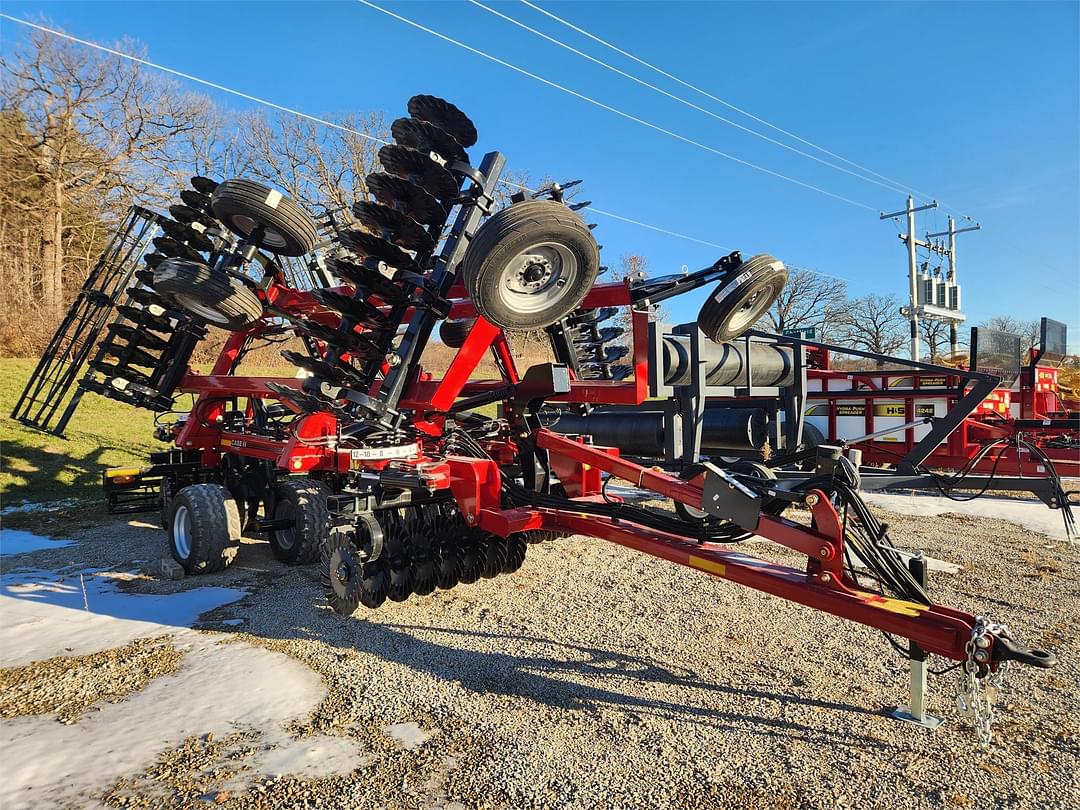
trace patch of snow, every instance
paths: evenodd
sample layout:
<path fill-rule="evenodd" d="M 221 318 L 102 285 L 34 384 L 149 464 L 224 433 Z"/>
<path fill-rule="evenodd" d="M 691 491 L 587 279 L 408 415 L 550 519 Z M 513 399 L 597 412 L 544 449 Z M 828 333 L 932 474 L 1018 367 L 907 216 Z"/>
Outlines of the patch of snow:
<path fill-rule="evenodd" d="M 430 735 L 415 722 L 404 722 L 390 725 L 383 729 L 384 733 L 399 743 L 402 748 L 411 749 L 421 746 L 429 739 Z"/>
<path fill-rule="evenodd" d="M 233 732 L 254 729 L 260 733 L 260 743 L 271 746 L 254 757 L 248 780 L 271 775 L 325 776 L 348 773 L 361 763 L 354 741 L 322 734 L 294 741 L 284 729 L 290 722 L 306 718 L 326 694 L 320 676 L 283 654 L 244 644 L 219 644 L 220 637 L 182 629 L 174 635 L 179 646 L 188 646 L 179 672 L 153 680 L 144 690 L 121 702 L 101 704 L 99 711 L 86 714 L 76 725 L 62 725 L 50 716 L 16 718 L 0 722 L 0 758 L 5 764 L 5 778 L 0 784 L 0 805 L 7 810 L 80 803 L 101 792 L 122 776 L 138 773 L 155 762 L 159 754 L 191 736 L 210 733 L 220 739 Z"/>
<path fill-rule="evenodd" d="M 327 694 L 320 675 L 285 655 L 245 643 L 226 643 L 228 636 L 187 629 L 201 613 L 244 597 L 244 590 L 208 586 L 162 596 L 121 592 L 106 572 L 95 571 L 61 575 L 57 572 L 35 571 L 0 577 L 0 665 L 14 666 L 59 655 L 78 655 L 122 645 L 136 638 L 169 633 L 184 654 L 178 672 L 152 680 L 143 690 L 118 703 L 101 703 L 74 725 L 63 725 L 50 715 L 12 718 L 0 721 L 0 762 L 4 762 L 4 778 L 0 782 L 0 806 L 7 810 L 67 805 L 85 806 L 122 776 L 136 774 L 154 763 L 160 754 L 191 736 L 210 733 L 220 739 L 233 732 L 253 730 L 259 734 L 259 745 L 240 781 L 245 785 L 262 776 L 290 775 L 317 777 L 349 773 L 363 763 L 355 742 L 342 737 L 318 735 L 296 740 L 285 729 L 292 723 L 306 719 Z"/>
<path fill-rule="evenodd" d="M 4 507 L 0 510 L 0 515 L 5 515 L 17 513 L 33 513 L 43 511 L 56 511 L 77 505 L 78 501 L 75 499 L 64 499 L 64 500 L 42 503 L 37 503 L 26 501 L 25 500 L 16 505 Z"/>
<path fill-rule="evenodd" d="M 237 626 L 241 625 L 245 623 L 245 619 L 237 618 L 232 619 L 226 619 L 221 621 L 220 624 L 227 626 Z"/>
<path fill-rule="evenodd" d="M 1067 540 L 1061 510 L 1050 510 L 1043 502 L 984 496 L 972 501 L 954 501 L 941 496 L 896 494 L 892 493 L 863 493 L 864 499 L 873 506 L 907 515 L 936 516 L 948 513 L 956 513 L 977 518 L 989 518 L 1009 521 L 1030 530 L 1061 540 Z"/>
<path fill-rule="evenodd" d="M 71 539 L 59 539 L 37 535 L 29 531 L 4 529 L 0 531 L 0 557 L 13 556 L 48 549 L 61 548 L 75 544 Z"/>
<path fill-rule="evenodd" d="M 0 666 L 15 666 L 60 655 L 79 655 L 123 645 L 137 638 L 165 633 L 177 627 L 188 627 L 204 612 L 241 599 L 247 592 L 235 588 L 203 587 L 166 595 L 136 594 L 119 591 L 114 581 L 105 572 L 86 572 L 61 575 L 51 571 L 31 571 L 0 576 Z"/>

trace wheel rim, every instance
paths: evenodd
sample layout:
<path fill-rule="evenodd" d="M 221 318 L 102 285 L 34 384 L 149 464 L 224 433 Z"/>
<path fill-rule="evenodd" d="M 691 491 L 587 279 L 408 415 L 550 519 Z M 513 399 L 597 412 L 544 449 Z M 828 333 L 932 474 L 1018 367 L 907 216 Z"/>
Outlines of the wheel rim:
<path fill-rule="evenodd" d="M 188 508 L 183 505 L 179 505 L 174 513 L 172 527 L 173 543 L 178 556 L 186 560 L 191 554 L 191 520 Z"/>
<path fill-rule="evenodd" d="M 229 318 L 221 313 L 184 294 L 175 294 L 174 297 L 177 303 L 185 310 L 215 324 L 224 325 L 229 323 Z"/>
<path fill-rule="evenodd" d="M 764 312 L 771 304 L 777 293 L 775 282 L 766 285 L 755 291 L 742 302 L 728 320 L 726 330 L 736 334 L 740 334 L 753 326 Z"/>
<path fill-rule="evenodd" d="M 560 300 L 568 290 L 572 289 L 581 272 L 580 264 L 576 255 L 564 245 L 552 242 L 543 242 L 532 246 L 518 254 L 503 268 L 497 290 L 502 302 L 512 311 L 531 314 L 545 310 Z"/>
<path fill-rule="evenodd" d="M 284 529 L 275 529 L 274 533 L 277 544 L 282 550 L 288 550 L 292 548 L 295 542 L 296 531 L 295 526 Z M 276 505 L 274 512 L 274 520 L 291 520 L 295 521 L 295 514 L 290 502 L 283 500 Z"/>

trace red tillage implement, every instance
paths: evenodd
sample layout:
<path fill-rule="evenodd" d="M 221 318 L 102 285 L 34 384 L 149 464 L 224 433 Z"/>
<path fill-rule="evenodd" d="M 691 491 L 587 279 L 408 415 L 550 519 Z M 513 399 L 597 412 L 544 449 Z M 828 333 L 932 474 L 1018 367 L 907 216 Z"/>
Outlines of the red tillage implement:
<path fill-rule="evenodd" d="M 495 210 L 495 191 L 505 159 L 494 151 L 473 168 L 465 151 L 477 140 L 474 127 L 456 107 L 431 96 L 416 96 L 393 128 L 395 143 L 379 151 L 384 170 L 366 179 L 374 199 L 356 203 L 352 222 L 335 215 L 321 232 L 304 211 L 277 191 L 245 180 L 195 179 L 143 269 L 83 387 L 165 414 L 181 393 L 196 395 L 190 411 L 158 432 L 175 445 L 144 470 L 109 470 L 104 478 L 113 511 L 160 509 L 173 556 L 191 573 L 223 569 L 236 557 L 241 529 L 263 533 L 283 562 L 320 562 L 329 604 L 346 614 L 519 569 L 529 544 L 572 533 L 599 538 L 909 639 L 914 661 L 933 653 L 962 663 L 970 714 L 980 718 L 981 686 L 1012 661 L 1049 667 L 1054 657 L 1014 642 L 1004 627 L 931 602 L 922 571 L 902 558 L 857 493 L 859 472 L 836 448 L 807 449 L 800 444 L 803 350 L 770 338 L 739 342 L 784 286 L 787 271 L 774 257 L 729 255 L 697 273 L 596 285 L 600 249 L 559 184 Z M 719 348 L 707 374 L 731 388 L 705 423 L 708 439 L 737 458 L 684 466 L 680 477 L 626 457 L 664 456 L 663 439 L 651 426 L 656 391 L 699 375 L 702 334 Z M 714 284 L 697 324 L 667 336 L 650 321 L 650 310 L 661 299 Z M 302 375 L 264 378 L 236 373 L 253 345 L 293 340 L 285 356 Z M 510 333 L 544 330 L 555 361 L 518 369 Z M 757 535 L 806 556 L 803 567 L 787 567 L 735 550 L 735 544 Z M 230 333 L 209 375 L 188 367 L 191 350 L 211 325 Z M 457 351 L 441 379 L 424 370 L 424 349 L 440 323 L 440 335 Z M 591 442 L 585 432 L 548 427 L 602 416 L 627 442 Z M 615 478 L 671 504 L 671 509 L 628 502 L 607 492 Z M 772 430 L 774 458 L 765 466 L 756 434 Z M 474 379 L 480 361 L 490 354 L 499 372 L 497 379 Z M 856 553 L 875 589 L 860 585 L 850 554 Z M 753 381 L 734 382 L 743 363 L 758 363 Z M 619 312 L 630 313 L 621 326 L 603 325 Z M 630 411 L 608 412 L 593 406 L 630 406 Z"/>

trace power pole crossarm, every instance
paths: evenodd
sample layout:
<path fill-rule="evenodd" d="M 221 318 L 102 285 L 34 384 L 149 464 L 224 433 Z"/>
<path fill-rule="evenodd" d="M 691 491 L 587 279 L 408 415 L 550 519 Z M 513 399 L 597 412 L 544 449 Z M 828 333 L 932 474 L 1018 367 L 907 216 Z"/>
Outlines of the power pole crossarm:
<path fill-rule="evenodd" d="M 878 217 L 882 220 L 895 218 L 912 213 L 939 207 L 937 201 L 933 201 L 930 203 L 922 206 L 905 209 L 897 212 L 887 214 L 883 213 Z M 909 197 L 909 206 L 913 202 Z"/>

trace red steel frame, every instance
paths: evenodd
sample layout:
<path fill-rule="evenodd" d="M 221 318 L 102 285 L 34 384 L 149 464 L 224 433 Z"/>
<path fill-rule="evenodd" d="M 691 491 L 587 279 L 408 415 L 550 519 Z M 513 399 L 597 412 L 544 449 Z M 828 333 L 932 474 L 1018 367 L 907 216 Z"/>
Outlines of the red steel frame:
<path fill-rule="evenodd" d="M 808 556 L 802 571 L 759 559 L 717 544 L 700 544 L 620 520 L 544 508 L 501 508 L 501 471 L 493 460 L 447 456 L 448 476 L 439 477 L 436 488 L 449 488 L 468 523 L 502 536 L 529 530 L 549 530 L 597 537 L 913 640 L 925 651 L 963 661 L 976 617 L 938 605 L 927 606 L 863 591 L 843 570 L 843 534 L 839 516 L 823 492 L 811 491 L 804 497 L 814 519 L 813 529 L 780 517 L 761 514 L 755 534 Z M 350 454 L 325 442 L 336 434 L 337 419 L 323 412 L 298 418 L 293 437 L 286 442 L 216 427 L 230 401 L 239 398 L 281 398 L 266 383 L 299 388 L 299 379 L 233 376 L 229 373 L 246 342 L 269 326 L 262 320 L 249 331 L 230 335 L 209 376 L 188 370 L 178 389 L 198 395 L 191 414 L 175 440 L 180 448 L 201 450 L 203 466 L 216 467 L 225 453 L 272 461 L 287 472 L 344 471 L 350 469 Z M 446 412 L 457 398 L 496 390 L 519 380 L 504 332 L 479 318 L 442 379 L 434 379 L 418 370 L 398 407 L 417 412 L 416 426 L 438 437 Z M 543 429 L 535 436 L 572 498 L 585 503 L 599 499 L 602 471 L 695 508 L 701 508 L 702 488 L 621 458 L 616 449 L 596 447 Z M 647 398 L 648 360 L 648 314 L 633 312 L 633 379 L 621 382 L 572 380 L 569 393 L 551 398 L 558 401 L 639 404 Z M 310 294 L 285 288 L 277 279 L 262 295 L 271 308 L 334 324 L 337 316 L 320 306 Z M 626 284 L 606 284 L 595 287 L 581 305 L 586 308 L 630 305 Z M 470 376 L 488 350 L 493 351 L 503 368 L 504 380 L 470 381 Z M 473 317 L 476 311 L 458 287 L 450 317 Z"/>

